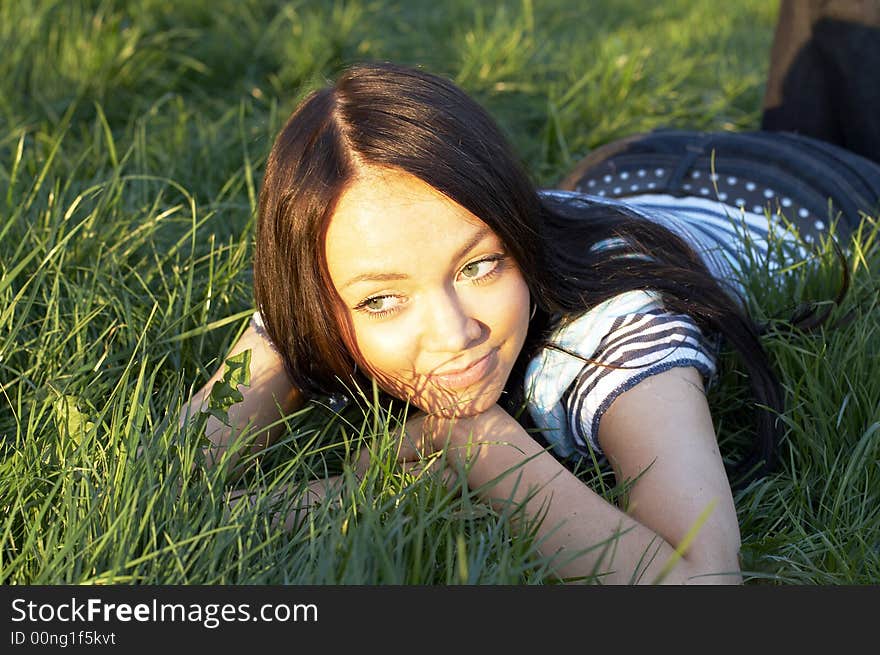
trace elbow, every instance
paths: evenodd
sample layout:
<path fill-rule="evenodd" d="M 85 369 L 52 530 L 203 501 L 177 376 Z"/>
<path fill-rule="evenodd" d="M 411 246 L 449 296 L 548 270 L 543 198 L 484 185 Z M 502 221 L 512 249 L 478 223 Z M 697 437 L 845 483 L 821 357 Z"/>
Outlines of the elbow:
<path fill-rule="evenodd" d="M 669 571 L 667 576 L 660 580 L 661 584 L 704 585 L 741 585 L 743 581 L 739 557 L 739 550 L 731 551 L 725 548 L 724 551 L 718 550 L 708 553 L 698 553 L 690 552 L 683 556 L 678 561 Z"/>

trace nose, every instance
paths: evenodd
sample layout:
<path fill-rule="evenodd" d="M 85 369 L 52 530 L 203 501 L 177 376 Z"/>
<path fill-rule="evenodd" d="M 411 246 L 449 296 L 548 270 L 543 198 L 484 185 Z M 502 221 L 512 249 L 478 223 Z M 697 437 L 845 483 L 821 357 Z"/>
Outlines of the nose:
<path fill-rule="evenodd" d="M 453 289 L 438 294 L 428 303 L 429 309 L 426 313 L 424 325 L 423 340 L 424 348 L 432 352 L 455 354 L 465 350 L 481 337 L 483 333 L 483 326 L 473 315 L 458 296 Z"/>

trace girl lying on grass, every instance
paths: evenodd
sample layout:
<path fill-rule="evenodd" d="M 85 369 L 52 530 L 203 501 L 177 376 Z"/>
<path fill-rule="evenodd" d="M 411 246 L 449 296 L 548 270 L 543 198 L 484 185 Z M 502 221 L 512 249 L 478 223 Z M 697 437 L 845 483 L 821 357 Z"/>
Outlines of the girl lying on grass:
<path fill-rule="evenodd" d="M 809 153 L 815 143 L 781 135 L 648 135 L 590 156 L 556 191 L 537 191 L 485 111 L 448 80 L 417 70 L 384 64 L 351 67 L 331 86 L 313 93 L 295 110 L 272 147 L 261 188 L 254 271 L 257 314 L 229 355 L 250 351 L 250 385 L 228 412 L 230 427 L 212 418 L 206 428 L 215 462 L 234 440 L 249 434 L 257 450 L 277 438 L 279 418 L 313 399 L 382 391 L 381 402 L 398 399 L 414 407 L 401 433 L 397 456 L 403 467 L 438 461 L 446 480 L 464 482 L 489 504 L 521 503 L 526 517 L 541 517 L 537 538 L 562 580 L 598 575 L 605 583 L 652 582 L 664 570 L 666 583 L 740 583 L 740 536 L 730 483 L 743 484 L 773 469 L 784 397 L 760 341 L 761 328 L 747 314 L 739 280 L 749 252 L 768 252 L 770 211 L 789 209 L 802 240 L 827 234 L 826 191 L 778 173 L 763 180 L 755 148 Z M 754 449 L 727 473 L 704 390 L 713 377 L 722 340 L 740 355 L 757 405 Z M 569 464 L 579 457 L 608 463 L 619 481 L 631 481 L 625 505 L 613 506 L 570 471 Z M 337 479 L 312 482 L 303 503 L 323 502 L 337 492 Z M 222 366 L 184 409 L 182 420 L 203 408 Z M 837 225 L 838 236 L 853 228 L 851 211 Z M 804 245 L 790 234 L 790 251 L 802 256 Z M 370 464 L 366 448 L 355 465 L 361 471 Z M 613 539 L 609 549 L 589 549 Z"/>

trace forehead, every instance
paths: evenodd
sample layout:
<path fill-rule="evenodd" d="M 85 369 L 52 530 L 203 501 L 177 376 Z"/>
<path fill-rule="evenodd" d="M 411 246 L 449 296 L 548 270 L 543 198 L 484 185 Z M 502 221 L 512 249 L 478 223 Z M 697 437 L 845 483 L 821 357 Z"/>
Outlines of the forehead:
<path fill-rule="evenodd" d="M 403 268 L 408 272 L 443 263 L 443 259 L 488 227 L 482 221 L 466 209 L 419 179 L 405 172 L 387 169 L 372 169 L 361 176 L 343 193 L 329 222 L 325 237 L 325 250 L 331 278 L 338 285 L 342 277 L 356 274 L 361 271 Z"/>

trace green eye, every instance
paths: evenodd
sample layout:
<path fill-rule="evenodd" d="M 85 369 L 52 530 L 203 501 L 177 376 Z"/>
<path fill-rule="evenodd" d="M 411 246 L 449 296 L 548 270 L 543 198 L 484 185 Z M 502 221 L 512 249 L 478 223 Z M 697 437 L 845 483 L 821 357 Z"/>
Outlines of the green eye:
<path fill-rule="evenodd" d="M 357 311 L 361 312 L 370 317 L 375 318 L 381 318 L 389 316 L 400 309 L 406 300 L 392 294 L 369 297 L 353 308 Z"/>
<path fill-rule="evenodd" d="M 460 271 L 461 277 L 475 283 L 489 280 L 499 271 L 499 263 L 504 257 L 495 255 L 472 262 L 464 266 Z"/>
<path fill-rule="evenodd" d="M 482 262 L 474 262 L 465 266 L 462 270 L 462 274 L 466 277 L 470 278 L 477 277 L 479 273 L 479 267 Z"/>

